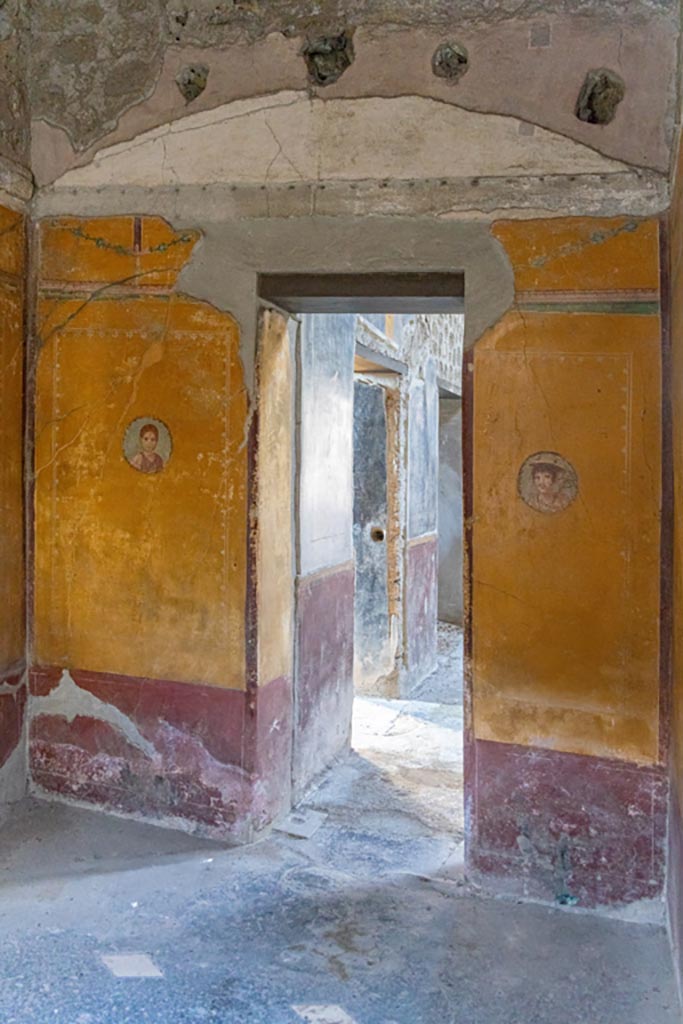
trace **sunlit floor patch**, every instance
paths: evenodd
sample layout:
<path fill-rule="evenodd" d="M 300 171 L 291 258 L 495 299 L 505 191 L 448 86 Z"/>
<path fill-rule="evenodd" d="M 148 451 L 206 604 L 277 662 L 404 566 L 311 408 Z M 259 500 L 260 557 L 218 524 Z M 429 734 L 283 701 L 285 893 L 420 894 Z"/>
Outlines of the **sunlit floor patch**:
<path fill-rule="evenodd" d="M 326 814 L 309 809 L 300 809 L 291 812 L 273 825 L 274 830 L 299 838 L 310 839 L 325 821 Z"/>
<path fill-rule="evenodd" d="M 102 955 L 102 961 L 115 977 L 124 978 L 163 978 L 163 973 L 149 956 L 143 953 L 129 953 L 125 954 L 114 954 Z"/>
<path fill-rule="evenodd" d="M 333 1005 L 312 1005 L 308 1006 L 294 1006 L 293 1008 L 300 1017 L 309 1024 L 358 1024 L 355 1020 L 344 1011 L 341 1007 Z"/>

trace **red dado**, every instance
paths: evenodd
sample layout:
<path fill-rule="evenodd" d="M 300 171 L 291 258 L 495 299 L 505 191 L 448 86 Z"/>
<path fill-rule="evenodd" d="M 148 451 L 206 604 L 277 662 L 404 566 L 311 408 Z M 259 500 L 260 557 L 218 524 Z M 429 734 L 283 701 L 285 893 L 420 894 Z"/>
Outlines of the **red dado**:
<path fill-rule="evenodd" d="M 102 805 L 116 811 L 146 816 L 225 838 L 248 840 L 283 806 L 283 767 L 288 767 L 291 726 L 289 720 L 290 680 L 278 679 L 252 693 L 167 681 L 46 668 L 31 672 L 31 691 L 34 697 L 47 699 L 44 712 L 36 700 L 30 728 L 30 753 L 34 783 L 44 790 Z M 61 688 L 67 686 L 64 706 L 49 704 Z"/>

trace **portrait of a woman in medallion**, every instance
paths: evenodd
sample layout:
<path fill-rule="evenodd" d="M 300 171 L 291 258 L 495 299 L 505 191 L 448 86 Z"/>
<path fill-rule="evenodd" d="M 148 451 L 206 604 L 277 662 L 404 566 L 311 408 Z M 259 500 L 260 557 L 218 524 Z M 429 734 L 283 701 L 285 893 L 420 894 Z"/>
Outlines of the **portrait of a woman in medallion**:
<path fill-rule="evenodd" d="M 147 474 L 157 474 L 163 471 L 171 455 L 172 443 L 170 432 L 166 424 L 154 417 L 140 417 L 130 423 L 125 433 L 123 443 L 123 453 L 129 465 L 140 473 Z"/>

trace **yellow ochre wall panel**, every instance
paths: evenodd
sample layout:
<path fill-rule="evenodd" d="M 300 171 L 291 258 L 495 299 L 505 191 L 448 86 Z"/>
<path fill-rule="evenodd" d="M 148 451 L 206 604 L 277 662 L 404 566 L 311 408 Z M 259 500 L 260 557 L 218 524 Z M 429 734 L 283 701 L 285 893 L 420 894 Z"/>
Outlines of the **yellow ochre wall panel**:
<path fill-rule="evenodd" d="M 24 621 L 23 464 L 23 328 L 24 217 L 19 213 L 0 206 L 0 400 L 2 412 L 0 419 L 0 505 L 2 512 L 2 543 L 0 547 L 0 599 L 3 605 L 0 620 L 0 671 L 9 668 L 22 660 L 24 655 Z"/>
<path fill-rule="evenodd" d="M 257 463 L 258 475 L 258 541 L 257 545 L 258 641 L 258 677 L 260 684 L 292 675 L 293 637 L 292 463 L 293 441 L 293 377 L 287 320 L 275 311 L 264 311 L 261 317 L 258 342 L 259 434 Z"/>
<path fill-rule="evenodd" d="M 672 378 L 671 385 L 673 432 L 674 520 L 673 583 L 674 591 L 673 653 L 673 701 L 672 734 L 673 777 L 676 782 L 674 789 L 683 817 L 683 147 L 680 147 L 678 159 L 678 168 L 671 212 L 671 280 Z"/>
<path fill-rule="evenodd" d="M 185 246 L 162 221 L 120 218 L 86 224 L 82 233 L 74 220 L 41 225 L 42 291 L 39 304 L 35 428 L 35 654 L 37 662 L 115 674 L 196 682 L 236 688 L 244 687 L 247 495 L 247 400 L 238 352 L 238 330 L 233 320 L 204 303 L 167 291 L 179 269 L 178 252 Z M 150 422 L 158 427 L 158 451 L 142 459 L 140 432 Z M 135 265 L 145 264 L 154 287 L 128 280 Z M 87 284 L 106 279 L 110 286 L 88 291 Z M 109 243 L 114 248 L 110 269 L 104 268 Z"/>
<path fill-rule="evenodd" d="M 625 312 L 617 297 L 615 311 L 519 309 L 511 312 L 476 344 L 474 356 L 474 436 L 473 611 L 474 723 L 477 738 L 648 763 L 657 762 L 659 737 L 659 615 L 661 467 L 661 325 L 657 310 L 644 313 L 642 302 L 632 300 L 634 312 Z M 576 496 L 566 507 L 544 512 L 526 503 L 519 492 L 519 471 L 527 457 L 544 452 L 557 453 L 574 468 L 578 484 Z M 616 241 L 599 221 L 503 226 L 496 229 L 515 259 L 525 259 L 531 243 L 522 241 L 527 226 L 537 249 L 549 253 L 582 237 L 605 235 L 607 247 Z M 590 276 L 578 271 L 561 282 L 571 305 L 585 299 L 584 287 L 598 292 L 613 288 L 614 273 L 609 259 L 602 274 L 594 240 L 586 246 L 594 266 Z M 654 280 L 656 224 L 619 234 L 620 245 L 640 233 L 643 247 L 640 271 L 628 275 L 628 288 L 647 288 Z"/>
<path fill-rule="evenodd" d="M 535 221 L 500 222 L 494 226 L 493 233 L 503 245 L 514 266 L 516 292 L 554 291 L 581 293 L 621 291 L 659 291 L 658 221 L 622 217 L 610 219 L 569 218 Z"/>

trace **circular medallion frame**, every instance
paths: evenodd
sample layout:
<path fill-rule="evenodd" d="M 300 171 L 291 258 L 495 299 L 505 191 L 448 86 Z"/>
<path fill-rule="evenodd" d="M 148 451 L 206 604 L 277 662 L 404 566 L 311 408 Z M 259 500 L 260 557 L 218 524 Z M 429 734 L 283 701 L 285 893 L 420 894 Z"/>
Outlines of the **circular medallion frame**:
<path fill-rule="evenodd" d="M 578 495 L 579 491 L 578 474 L 570 462 L 557 452 L 547 451 L 538 451 L 527 457 L 519 470 L 517 481 L 518 494 L 527 506 L 543 514 L 555 514 L 563 511 L 571 505 Z"/>
<path fill-rule="evenodd" d="M 123 456 L 130 467 L 140 473 L 150 475 L 158 474 L 164 471 L 172 455 L 173 443 L 171 432 L 166 423 L 154 416 L 144 416 L 136 418 L 130 422 L 124 433 L 122 444 Z"/>

